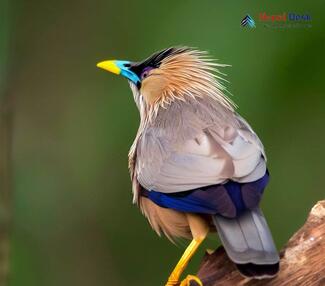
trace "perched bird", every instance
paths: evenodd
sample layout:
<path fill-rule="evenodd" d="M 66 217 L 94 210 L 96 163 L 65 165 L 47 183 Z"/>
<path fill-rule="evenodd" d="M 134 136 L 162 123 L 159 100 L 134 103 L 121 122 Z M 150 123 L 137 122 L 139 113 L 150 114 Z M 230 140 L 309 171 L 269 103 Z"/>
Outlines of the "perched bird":
<path fill-rule="evenodd" d="M 137 135 L 129 153 L 129 166 L 132 182 L 134 199 L 156 232 L 165 234 L 169 239 L 188 238 L 192 240 L 169 277 L 166 286 L 176 285 L 187 286 L 193 281 L 203 285 L 198 277 L 189 275 L 181 282 L 181 276 L 189 261 L 209 232 L 217 230 L 221 241 L 229 257 L 236 265 L 241 274 L 247 277 L 261 279 L 275 276 L 279 269 L 279 257 L 266 221 L 259 207 L 259 203 L 270 177 L 266 165 L 266 157 L 262 143 L 247 122 L 236 112 L 234 103 L 224 94 L 226 89 L 221 83 L 219 68 L 225 65 L 218 64 L 205 52 L 186 47 L 171 47 L 158 52 L 141 62 L 134 62 L 114 60 L 99 62 L 97 66 L 113 73 L 122 75 L 128 79 L 140 116 L 140 124 Z"/>

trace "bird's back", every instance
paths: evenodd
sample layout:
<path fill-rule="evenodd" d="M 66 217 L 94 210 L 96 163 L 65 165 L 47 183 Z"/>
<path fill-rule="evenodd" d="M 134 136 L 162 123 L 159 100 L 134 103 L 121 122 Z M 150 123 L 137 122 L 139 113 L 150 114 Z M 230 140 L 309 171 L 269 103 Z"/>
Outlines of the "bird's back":
<path fill-rule="evenodd" d="M 265 173 L 266 169 L 265 156 L 262 144 L 250 127 L 238 114 L 220 105 L 215 101 L 208 98 L 203 99 L 198 98 L 185 101 L 175 101 L 166 109 L 161 109 L 154 120 L 146 124 L 143 128 L 136 144 L 136 155 L 135 174 L 139 183 L 146 189 L 167 193 L 181 192 L 209 185 L 224 183 L 228 180 L 240 182 L 250 182 L 261 178 Z"/>

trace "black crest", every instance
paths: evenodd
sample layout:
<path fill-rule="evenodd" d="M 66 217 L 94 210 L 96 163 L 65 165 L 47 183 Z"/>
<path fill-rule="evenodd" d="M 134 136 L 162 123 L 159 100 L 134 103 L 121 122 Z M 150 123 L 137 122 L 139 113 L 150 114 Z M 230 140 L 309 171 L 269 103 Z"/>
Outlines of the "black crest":
<path fill-rule="evenodd" d="M 131 64 L 130 70 L 137 74 L 140 78 L 140 76 L 143 70 L 147 67 L 158 68 L 163 60 L 164 59 L 169 56 L 183 53 L 190 50 L 190 48 L 184 47 L 171 47 L 155 53 L 143 61 L 141 62 L 135 62 Z"/>

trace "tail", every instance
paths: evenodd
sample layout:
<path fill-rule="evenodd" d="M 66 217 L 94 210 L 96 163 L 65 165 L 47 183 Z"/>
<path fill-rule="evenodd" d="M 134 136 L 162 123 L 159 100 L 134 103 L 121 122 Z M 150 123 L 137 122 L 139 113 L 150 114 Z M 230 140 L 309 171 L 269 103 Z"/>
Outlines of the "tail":
<path fill-rule="evenodd" d="M 246 211 L 237 218 L 228 218 L 218 215 L 213 215 L 213 220 L 218 232 L 220 238 L 229 257 L 236 265 L 241 274 L 247 277 L 258 279 L 271 278 L 277 274 L 279 270 L 279 256 L 273 241 L 272 236 L 262 212 L 259 208 L 254 208 L 256 209 Z"/>

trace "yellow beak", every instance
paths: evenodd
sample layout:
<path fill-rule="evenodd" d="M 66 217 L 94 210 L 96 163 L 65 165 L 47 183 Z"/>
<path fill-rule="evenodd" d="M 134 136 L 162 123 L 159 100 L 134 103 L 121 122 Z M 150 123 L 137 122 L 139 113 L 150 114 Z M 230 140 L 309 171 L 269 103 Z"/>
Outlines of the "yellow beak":
<path fill-rule="evenodd" d="M 109 60 L 107 61 L 103 61 L 98 63 L 97 66 L 98 67 L 113 73 L 119 75 L 121 72 L 121 68 L 118 67 L 115 60 Z"/>

